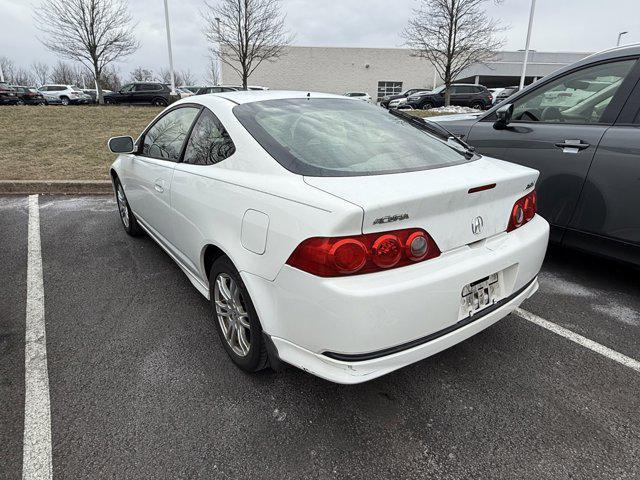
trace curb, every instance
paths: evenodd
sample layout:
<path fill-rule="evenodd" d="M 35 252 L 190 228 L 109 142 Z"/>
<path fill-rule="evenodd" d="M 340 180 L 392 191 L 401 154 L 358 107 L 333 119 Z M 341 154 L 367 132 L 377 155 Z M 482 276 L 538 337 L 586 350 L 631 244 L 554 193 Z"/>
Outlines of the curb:
<path fill-rule="evenodd" d="M 113 194 L 113 189 L 111 181 L 107 180 L 101 181 L 77 180 L 0 180 L 0 195 L 24 195 L 33 194 L 56 195 L 109 195 Z"/>

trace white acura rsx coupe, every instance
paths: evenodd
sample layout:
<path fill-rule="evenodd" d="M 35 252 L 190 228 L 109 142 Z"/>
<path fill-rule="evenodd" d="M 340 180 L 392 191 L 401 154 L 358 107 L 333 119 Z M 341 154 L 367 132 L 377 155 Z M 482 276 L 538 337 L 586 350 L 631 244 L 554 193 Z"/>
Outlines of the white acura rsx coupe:
<path fill-rule="evenodd" d="M 253 371 L 286 362 L 326 379 L 342 383 L 361 383 L 428 357 L 466 339 L 502 319 L 538 289 L 537 276 L 547 247 L 549 226 L 536 212 L 536 170 L 479 155 L 438 127 L 401 112 L 394 113 L 340 96 L 301 92 L 239 91 L 193 97 L 174 103 L 155 118 L 135 142 L 131 137 L 112 137 L 108 147 L 119 156 L 110 169 L 123 227 L 131 236 L 146 232 L 173 258 L 194 285 L 211 302 L 215 324 L 227 354 L 242 370 Z"/>

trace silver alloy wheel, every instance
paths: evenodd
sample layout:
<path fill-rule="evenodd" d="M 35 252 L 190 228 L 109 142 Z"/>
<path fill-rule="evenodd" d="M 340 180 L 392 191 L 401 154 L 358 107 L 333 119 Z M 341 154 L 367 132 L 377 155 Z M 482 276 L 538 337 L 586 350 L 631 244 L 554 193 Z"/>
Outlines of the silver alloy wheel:
<path fill-rule="evenodd" d="M 127 205 L 127 201 L 122 188 L 122 185 L 118 183 L 116 195 L 118 207 L 122 221 L 124 226 L 128 229 L 130 222 L 128 209 Z"/>
<path fill-rule="evenodd" d="M 70 102 L 68 98 L 66 97 L 62 97 L 61 100 L 62 105 L 66 105 L 65 106 L 69 105 Z"/>
<path fill-rule="evenodd" d="M 229 275 L 225 273 L 220 273 L 216 278 L 214 288 L 214 299 L 217 318 L 225 339 L 234 352 L 239 356 L 244 357 L 249 353 L 250 347 L 250 329 L 249 316 L 246 310 L 241 291 L 235 280 Z"/>

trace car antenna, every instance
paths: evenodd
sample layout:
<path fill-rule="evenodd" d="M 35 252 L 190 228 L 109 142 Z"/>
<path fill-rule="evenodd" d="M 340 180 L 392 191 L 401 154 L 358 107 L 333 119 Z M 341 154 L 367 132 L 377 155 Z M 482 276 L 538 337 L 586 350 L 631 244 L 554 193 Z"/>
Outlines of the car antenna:
<path fill-rule="evenodd" d="M 308 92 L 307 95 L 307 99 L 310 99 L 310 92 Z"/>

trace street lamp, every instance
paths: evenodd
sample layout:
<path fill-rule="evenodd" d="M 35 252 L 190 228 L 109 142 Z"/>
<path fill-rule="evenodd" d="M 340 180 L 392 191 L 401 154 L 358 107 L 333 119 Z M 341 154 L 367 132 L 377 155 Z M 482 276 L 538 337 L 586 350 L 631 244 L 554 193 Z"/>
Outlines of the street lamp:
<path fill-rule="evenodd" d="M 171 95 L 176 95 L 176 91 L 174 71 L 172 52 L 171 40 L 169 20 L 168 0 L 164 0 L 165 19 L 166 27 L 167 41 L 169 61 L 170 72 L 171 88 Z"/>
<path fill-rule="evenodd" d="M 622 31 L 624 32 L 619 32 L 617 42 L 617 46 L 620 46 L 622 36 L 628 33 L 627 31 Z"/>
<path fill-rule="evenodd" d="M 530 41 L 532 27 L 535 8 L 535 4 L 536 0 L 531 0 L 531 5 L 526 40 L 524 57 L 521 75 L 519 89 L 522 90 L 524 86 L 526 71 L 527 64 L 529 51 Z"/>

